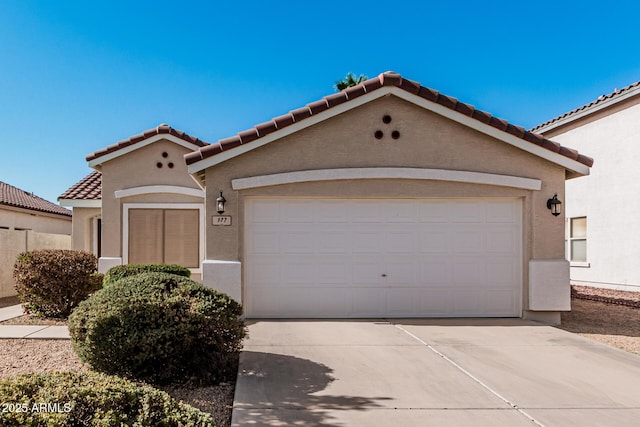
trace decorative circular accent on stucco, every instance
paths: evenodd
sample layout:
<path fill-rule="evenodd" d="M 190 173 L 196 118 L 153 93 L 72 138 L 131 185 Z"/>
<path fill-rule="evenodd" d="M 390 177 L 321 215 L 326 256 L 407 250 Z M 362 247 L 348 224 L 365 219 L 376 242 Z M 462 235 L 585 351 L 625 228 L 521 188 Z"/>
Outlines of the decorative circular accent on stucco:
<path fill-rule="evenodd" d="M 393 139 L 399 139 L 400 135 L 400 132 L 398 130 L 394 130 L 391 135 Z"/>
<path fill-rule="evenodd" d="M 382 139 L 384 135 L 384 134 L 381 130 L 377 130 L 374 134 L 375 138 L 378 139 Z"/>
<path fill-rule="evenodd" d="M 162 156 L 163 158 L 167 158 L 168 157 L 168 153 L 166 152 L 162 152 Z"/>
<path fill-rule="evenodd" d="M 388 124 L 392 121 L 392 119 L 390 115 L 384 115 L 382 119 L 383 123 Z"/>
<path fill-rule="evenodd" d="M 157 168 L 162 168 L 163 166 L 164 165 L 160 162 L 157 162 L 156 164 Z"/>

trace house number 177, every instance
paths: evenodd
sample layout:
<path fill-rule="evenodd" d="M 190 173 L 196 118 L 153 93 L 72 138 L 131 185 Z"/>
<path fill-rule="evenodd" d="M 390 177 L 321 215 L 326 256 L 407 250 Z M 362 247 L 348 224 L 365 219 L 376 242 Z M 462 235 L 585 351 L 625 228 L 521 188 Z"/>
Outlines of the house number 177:
<path fill-rule="evenodd" d="M 231 216 L 213 216 L 212 219 L 212 225 L 215 226 L 228 226 L 232 225 Z"/>

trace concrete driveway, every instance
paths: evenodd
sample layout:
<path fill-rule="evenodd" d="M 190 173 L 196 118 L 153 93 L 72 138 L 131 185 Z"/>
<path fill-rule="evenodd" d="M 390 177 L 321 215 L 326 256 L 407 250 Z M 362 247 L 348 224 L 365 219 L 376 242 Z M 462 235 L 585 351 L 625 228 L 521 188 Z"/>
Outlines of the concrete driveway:
<path fill-rule="evenodd" d="M 516 319 L 482 320 L 470 319 L 419 320 L 326 321 L 249 321 L 249 336 L 241 357 L 233 414 L 233 426 L 407 426 L 574 426 L 637 426 L 640 421 L 640 357 L 580 337 L 552 327 Z"/>

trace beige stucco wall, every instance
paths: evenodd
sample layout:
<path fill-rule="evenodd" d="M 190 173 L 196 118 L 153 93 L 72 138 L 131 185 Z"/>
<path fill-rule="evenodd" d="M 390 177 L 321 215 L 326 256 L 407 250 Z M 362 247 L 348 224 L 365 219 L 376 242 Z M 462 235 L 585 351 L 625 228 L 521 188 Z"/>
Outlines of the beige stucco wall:
<path fill-rule="evenodd" d="M 158 193 L 119 198 L 115 198 L 115 191 L 144 186 L 165 185 L 185 187 L 199 189 L 198 184 L 188 175 L 183 156 L 191 150 L 167 140 L 161 140 L 101 164 L 102 180 L 102 257 L 122 257 L 122 209 L 124 203 L 203 203 L 202 198 L 191 196 L 169 193 Z M 163 151 L 167 153 L 167 158 L 162 156 Z M 168 167 L 169 162 L 173 163 L 173 168 Z M 158 168 L 156 163 L 162 163 L 162 167 Z"/>
<path fill-rule="evenodd" d="M 13 277 L 13 266 L 19 253 L 29 250 L 46 249 L 71 249 L 71 236 L 63 234 L 40 233 L 32 230 L 13 230 L 0 229 L 0 298 L 8 296 L 17 295 L 14 288 L 15 284 Z"/>
<path fill-rule="evenodd" d="M 51 233 L 56 234 L 71 235 L 72 221 L 71 216 L 67 217 L 35 211 L 5 206 L 0 206 L 0 227 L 12 229 L 26 229 L 44 233 Z"/>
<path fill-rule="evenodd" d="M 210 260 L 243 260 L 243 230 L 244 204 L 247 197 L 256 196 L 364 197 L 389 198 L 426 197 L 520 197 L 523 202 L 523 273 L 525 284 L 525 309 L 528 271 L 528 261 L 532 259 L 556 259 L 564 257 L 564 218 L 551 216 L 545 202 L 556 193 L 564 201 L 565 172 L 564 168 L 393 96 L 389 96 L 372 102 L 210 168 L 206 172 L 207 203 L 206 238 L 206 258 Z M 438 181 L 377 179 L 373 180 L 329 181 L 290 184 L 236 191 L 231 188 L 232 179 L 302 170 L 363 167 L 411 167 L 471 171 L 540 179 L 543 187 L 538 191 L 484 185 Z M 215 199 L 222 190 L 227 201 L 225 214 L 234 217 L 231 227 L 215 227 L 211 225 L 211 217 L 215 215 Z M 393 118 L 390 124 L 384 124 L 381 119 L 387 113 Z M 386 134 L 380 141 L 373 136 L 378 129 Z M 400 131 L 400 139 L 394 140 L 390 135 L 393 130 Z"/>
<path fill-rule="evenodd" d="M 14 288 L 15 284 L 12 277 L 13 267 L 18 254 L 27 250 L 44 249 L 71 249 L 72 218 L 62 216 L 6 206 L 1 206 L 0 211 L 0 297 L 16 295 Z"/>
<path fill-rule="evenodd" d="M 93 220 L 101 215 L 101 208 L 82 208 L 74 207 L 73 212 L 72 248 L 76 250 L 84 250 L 90 252 L 94 252 Z"/>

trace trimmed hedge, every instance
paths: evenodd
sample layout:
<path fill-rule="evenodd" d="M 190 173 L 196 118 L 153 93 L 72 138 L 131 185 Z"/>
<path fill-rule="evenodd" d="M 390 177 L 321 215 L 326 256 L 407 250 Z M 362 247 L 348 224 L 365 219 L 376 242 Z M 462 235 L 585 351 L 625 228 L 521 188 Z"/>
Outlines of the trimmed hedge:
<path fill-rule="evenodd" d="M 55 427 L 112 426 L 214 426 L 211 416 L 182 402 L 177 402 L 166 393 L 149 386 L 138 385 L 127 380 L 99 373 L 70 371 L 66 372 L 27 374 L 0 380 L 0 399 L 7 411 L 1 414 L 1 426 L 13 427 L 30 426 Z"/>
<path fill-rule="evenodd" d="M 142 273 L 113 283 L 99 291 L 80 304 L 70 317 L 68 323 L 74 349 L 82 361 L 99 371 L 157 384 L 188 382 L 206 384 L 212 384 L 231 379 L 236 375 L 238 357 L 245 334 L 244 322 L 240 319 L 242 306 L 225 294 L 215 291 L 187 278 L 165 273 Z"/>
<path fill-rule="evenodd" d="M 24 252 L 18 255 L 17 260 L 14 266 L 13 276 L 16 282 L 16 289 L 20 300 L 27 312 L 40 316 L 66 318 L 77 305 L 91 294 L 102 287 L 102 276 L 96 273 L 97 265 L 97 259 L 93 254 L 83 251 L 47 249 Z"/>
<path fill-rule="evenodd" d="M 109 269 L 104 277 L 104 286 L 124 278 L 129 277 L 143 273 L 154 272 L 173 274 L 185 277 L 190 278 L 191 273 L 188 268 L 174 264 L 127 264 L 123 265 L 115 266 Z"/>

